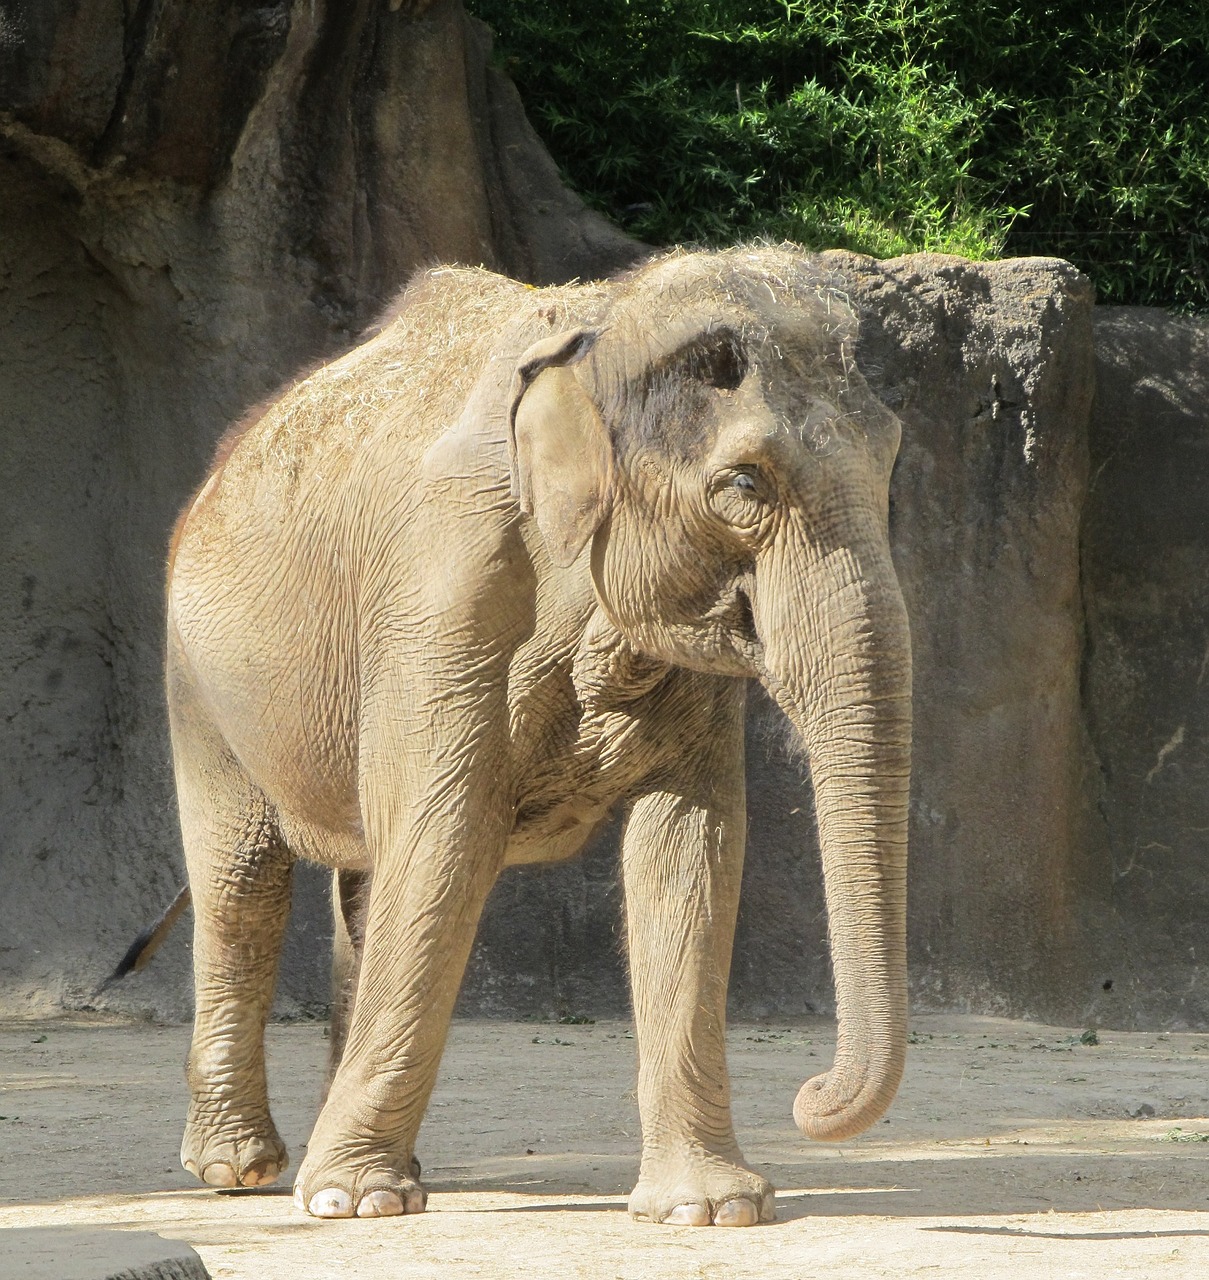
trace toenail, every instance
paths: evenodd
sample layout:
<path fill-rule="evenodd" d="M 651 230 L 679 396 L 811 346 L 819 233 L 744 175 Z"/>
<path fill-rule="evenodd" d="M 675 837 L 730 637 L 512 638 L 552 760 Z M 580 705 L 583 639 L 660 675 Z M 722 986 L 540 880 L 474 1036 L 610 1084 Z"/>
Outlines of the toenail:
<path fill-rule="evenodd" d="M 758 1216 L 756 1206 L 751 1200 L 738 1199 L 725 1202 L 719 1206 L 714 1217 L 714 1224 L 721 1227 L 747 1227 L 755 1224 Z"/>
<path fill-rule="evenodd" d="M 295 1185 L 293 1192 L 293 1202 L 295 1207 L 300 1210 L 305 1211 L 305 1204 L 302 1189 L 300 1185 Z"/>
<path fill-rule="evenodd" d="M 710 1217 L 705 1206 L 697 1204 L 682 1204 L 674 1208 L 663 1220 L 667 1225 L 706 1226 L 710 1224 Z"/>
<path fill-rule="evenodd" d="M 343 1189 L 331 1188 L 316 1193 L 309 1202 L 309 1211 L 313 1216 L 329 1218 L 351 1217 L 353 1213 L 351 1197 Z"/>
<path fill-rule="evenodd" d="M 239 1183 L 234 1170 L 229 1164 L 217 1162 L 209 1165 L 204 1169 L 203 1180 L 207 1185 L 223 1188 L 235 1187 Z"/>
<path fill-rule="evenodd" d="M 248 1167 L 243 1173 L 242 1178 L 243 1185 L 251 1187 L 268 1184 L 275 1180 L 281 1170 L 275 1162 L 267 1160 L 261 1160 Z"/>
<path fill-rule="evenodd" d="M 404 1205 L 398 1194 L 390 1190 L 382 1189 L 367 1193 L 360 1201 L 357 1208 L 357 1217 L 376 1217 L 398 1215 L 404 1213 Z"/>
<path fill-rule="evenodd" d="M 415 1188 L 407 1192 L 405 1203 L 405 1212 L 409 1214 L 417 1214 L 426 1211 L 427 1193 L 423 1188 Z"/>

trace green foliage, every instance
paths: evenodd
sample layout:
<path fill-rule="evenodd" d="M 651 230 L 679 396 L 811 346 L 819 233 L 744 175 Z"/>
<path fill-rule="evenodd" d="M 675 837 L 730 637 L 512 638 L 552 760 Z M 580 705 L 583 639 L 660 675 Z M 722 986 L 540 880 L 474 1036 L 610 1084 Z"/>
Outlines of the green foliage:
<path fill-rule="evenodd" d="M 1188 1132 L 1176 1127 L 1165 1134 L 1163 1140 L 1180 1143 L 1202 1143 L 1209 1142 L 1209 1133 L 1192 1131 Z"/>
<path fill-rule="evenodd" d="M 817 247 L 845 246 L 880 256 L 927 249 L 978 257 L 1033 253 L 1065 256 L 1092 275 L 1102 301 L 1209 307 L 1209 7 L 1200 0 L 1050 0 L 609 0 L 586 5 L 565 0 L 469 0 L 472 9 L 496 29 L 499 57 L 520 88 L 535 125 L 574 186 L 634 234 L 650 241 L 719 243 L 750 236 L 786 237 Z"/>

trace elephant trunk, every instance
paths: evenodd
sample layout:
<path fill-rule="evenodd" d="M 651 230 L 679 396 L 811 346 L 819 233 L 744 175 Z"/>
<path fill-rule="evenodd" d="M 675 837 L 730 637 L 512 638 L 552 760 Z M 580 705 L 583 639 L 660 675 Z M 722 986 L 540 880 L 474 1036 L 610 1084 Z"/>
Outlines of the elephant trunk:
<path fill-rule="evenodd" d="M 794 1120 L 809 1138 L 836 1141 L 862 1132 L 886 1112 L 901 1079 L 906 1053 L 906 876 L 911 724 L 911 657 L 905 610 L 883 534 L 866 554 L 855 552 L 850 541 L 827 552 L 783 551 L 757 572 L 752 614 L 764 648 L 763 682 L 801 736 L 810 764 L 822 856 L 837 1002 L 838 1040 L 833 1068 L 803 1084 L 794 1105 Z"/>

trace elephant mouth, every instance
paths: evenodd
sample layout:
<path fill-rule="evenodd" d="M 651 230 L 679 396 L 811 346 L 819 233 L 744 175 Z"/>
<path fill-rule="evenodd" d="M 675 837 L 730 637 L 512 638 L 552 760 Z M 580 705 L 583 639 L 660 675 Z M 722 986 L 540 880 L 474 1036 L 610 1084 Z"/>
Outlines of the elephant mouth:
<path fill-rule="evenodd" d="M 756 651 L 762 647 L 756 630 L 753 610 L 749 594 L 741 585 L 735 588 L 732 607 L 734 635 L 741 644 Z"/>
<path fill-rule="evenodd" d="M 693 617 L 687 617 L 677 629 L 682 645 L 673 653 L 663 653 L 666 660 L 687 667 L 716 674 L 747 678 L 759 676 L 763 669 L 764 647 L 756 630 L 752 600 L 745 585 L 734 585 L 720 593 L 709 608 Z"/>
<path fill-rule="evenodd" d="M 753 606 L 747 585 L 741 582 L 733 587 L 710 612 L 709 618 L 725 639 L 724 644 L 739 660 L 748 675 L 759 672 L 763 666 L 764 647 L 756 629 Z"/>

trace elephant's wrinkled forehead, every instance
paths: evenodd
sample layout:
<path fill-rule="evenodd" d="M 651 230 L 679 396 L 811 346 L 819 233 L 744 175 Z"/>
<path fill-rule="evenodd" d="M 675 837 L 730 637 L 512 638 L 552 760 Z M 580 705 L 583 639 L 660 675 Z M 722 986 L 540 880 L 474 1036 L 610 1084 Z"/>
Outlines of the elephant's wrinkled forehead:
<path fill-rule="evenodd" d="M 730 250 L 719 253 L 669 255 L 615 284 L 606 304 L 598 339 L 580 372 L 619 445 L 636 449 L 662 448 L 691 454 L 732 427 L 809 443 L 844 436 L 859 441 L 881 433 L 885 413 L 854 364 L 857 328 L 850 306 L 834 279 L 806 255 L 786 250 Z"/>
<path fill-rule="evenodd" d="M 807 257 L 782 250 L 733 250 L 720 253 L 675 255 L 660 260 L 626 280 L 613 299 L 606 324 L 624 349 L 627 366 L 655 366 L 697 340 L 712 340 L 719 332 L 731 335 L 749 361 L 789 352 L 799 364 L 806 358 L 812 363 L 839 356 L 841 347 L 852 348 L 856 324 L 846 301 L 834 282 Z"/>

